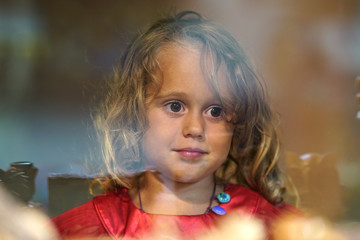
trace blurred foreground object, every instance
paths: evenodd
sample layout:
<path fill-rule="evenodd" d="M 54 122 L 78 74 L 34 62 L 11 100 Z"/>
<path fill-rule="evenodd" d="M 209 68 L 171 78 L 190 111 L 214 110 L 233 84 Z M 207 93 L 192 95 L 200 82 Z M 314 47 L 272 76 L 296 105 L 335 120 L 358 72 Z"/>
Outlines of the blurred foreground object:
<path fill-rule="evenodd" d="M 312 153 L 301 155 L 301 156 L 295 153 L 289 152 L 286 155 L 286 160 L 287 168 L 286 172 L 288 176 L 288 199 L 285 199 L 295 205 L 304 212 L 313 216 L 322 216 L 332 220 L 340 218 L 345 213 L 344 202 L 344 187 L 340 185 L 340 180 L 337 168 L 337 159 L 335 154 L 329 154 L 323 155 Z"/>
<path fill-rule="evenodd" d="M 57 233 L 49 219 L 43 214 L 41 212 L 23 205 L 15 199 L 6 191 L 0 186 L 0 239 L 13 240 L 43 240 L 58 239 Z"/>
<path fill-rule="evenodd" d="M 340 225 L 335 225 L 321 217 L 307 217 L 296 215 L 284 215 L 273 223 L 273 236 L 269 239 L 278 240 L 358 240 L 360 236 L 359 223 L 344 223 Z M 220 239 L 233 240 L 263 240 L 267 239 L 265 226 L 261 220 L 256 218 L 257 217 L 235 214 L 231 214 L 224 217 L 215 228 L 196 239 L 201 240 L 216 240 Z M 161 222 L 153 233 L 150 233 L 147 237 L 143 238 L 147 240 L 170 239 L 183 239 L 179 232 L 175 230 L 178 228 L 170 222 Z"/>
<path fill-rule="evenodd" d="M 10 164 L 10 168 L 5 171 L 0 168 L 0 183 L 12 194 L 17 198 L 23 202 L 27 203 L 31 200 L 33 195 L 35 192 L 35 178 L 37 174 L 38 169 L 33 166 L 33 163 L 24 161 L 25 162 L 14 162 Z"/>
<path fill-rule="evenodd" d="M 306 218 L 306 217 L 287 216 L 281 219 L 275 224 L 274 229 L 274 240 L 336 240 L 345 240 L 352 239 L 344 235 L 334 228 L 330 223 L 319 217 Z"/>
<path fill-rule="evenodd" d="M 230 214 L 223 219 L 220 223 L 217 230 L 209 233 L 199 240 L 215 240 L 220 239 L 235 240 L 239 239 L 246 240 L 261 240 L 266 239 L 266 230 L 264 225 L 261 220 L 254 217 L 248 216 L 241 216 L 238 214 Z"/>
<path fill-rule="evenodd" d="M 360 121 L 360 75 L 356 77 L 355 80 L 355 87 L 357 92 L 356 95 L 356 99 L 358 106 L 359 110 L 358 108 L 357 115 L 357 119 L 359 119 Z"/>
<path fill-rule="evenodd" d="M 221 239 L 232 240 L 262 240 L 266 239 L 267 232 L 264 225 L 262 221 L 253 216 L 248 215 L 244 213 L 244 215 L 240 215 L 236 213 L 232 213 L 222 218 L 218 225 L 195 239 L 202 240 L 217 240 Z M 160 221 L 155 223 L 156 227 L 154 231 L 150 233 L 144 239 L 148 240 L 169 239 L 184 239 L 175 222 L 167 221 L 168 222 Z"/>

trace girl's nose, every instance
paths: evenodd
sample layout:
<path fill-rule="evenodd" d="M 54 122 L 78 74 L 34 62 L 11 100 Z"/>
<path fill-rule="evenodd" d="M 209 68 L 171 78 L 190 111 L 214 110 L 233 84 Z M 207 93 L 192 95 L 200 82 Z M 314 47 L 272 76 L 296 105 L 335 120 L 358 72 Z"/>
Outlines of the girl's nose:
<path fill-rule="evenodd" d="M 184 117 L 183 128 L 183 133 L 184 137 L 189 138 L 187 137 L 194 138 L 200 140 L 204 139 L 204 133 L 205 123 L 203 117 L 201 113 L 189 113 Z"/>

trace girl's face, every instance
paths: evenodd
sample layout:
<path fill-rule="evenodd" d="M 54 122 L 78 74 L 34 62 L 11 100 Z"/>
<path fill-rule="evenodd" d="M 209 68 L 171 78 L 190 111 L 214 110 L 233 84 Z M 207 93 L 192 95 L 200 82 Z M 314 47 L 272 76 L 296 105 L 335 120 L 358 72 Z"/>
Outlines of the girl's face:
<path fill-rule="evenodd" d="M 147 105 L 147 113 L 148 128 L 144 134 L 142 141 L 142 149 L 147 169 L 155 170 L 163 177 L 179 182 L 190 183 L 199 181 L 212 175 L 225 161 L 229 152 L 234 128 L 233 124 L 226 120 L 220 101 L 216 96 L 204 78 L 200 65 L 200 52 L 195 49 L 172 45 L 161 49 L 158 58 L 161 70 L 157 71 L 157 77 L 163 81 L 159 91 L 149 88 L 147 92 L 153 95 Z"/>

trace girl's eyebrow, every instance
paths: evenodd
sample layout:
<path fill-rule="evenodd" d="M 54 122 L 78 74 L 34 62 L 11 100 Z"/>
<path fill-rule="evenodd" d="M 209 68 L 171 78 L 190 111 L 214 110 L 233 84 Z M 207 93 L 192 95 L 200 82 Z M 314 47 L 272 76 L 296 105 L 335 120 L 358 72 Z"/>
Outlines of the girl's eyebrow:
<path fill-rule="evenodd" d="M 170 91 L 159 94 L 156 96 L 155 96 L 154 100 L 160 101 L 173 99 L 176 100 L 181 100 L 186 102 L 190 98 L 192 98 L 187 93 L 175 90 L 171 91 Z M 210 104 L 211 103 L 219 104 L 221 103 L 219 99 L 215 98 L 216 99 L 209 99 L 206 101 Z"/>
<path fill-rule="evenodd" d="M 157 95 L 155 98 L 155 99 L 160 100 L 164 99 L 171 98 L 186 99 L 187 98 L 187 94 L 183 92 L 175 91 L 170 91 L 168 92 L 162 93 Z"/>

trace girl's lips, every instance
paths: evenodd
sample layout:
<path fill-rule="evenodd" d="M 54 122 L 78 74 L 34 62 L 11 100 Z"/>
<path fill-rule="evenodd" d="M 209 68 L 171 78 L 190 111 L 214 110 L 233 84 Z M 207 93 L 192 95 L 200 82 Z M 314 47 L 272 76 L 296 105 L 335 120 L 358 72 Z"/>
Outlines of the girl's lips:
<path fill-rule="evenodd" d="M 186 158 L 198 158 L 204 155 L 205 154 L 207 154 L 207 152 L 201 149 L 197 148 L 186 148 L 182 149 L 179 149 L 173 150 L 178 153 L 182 156 Z"/>

